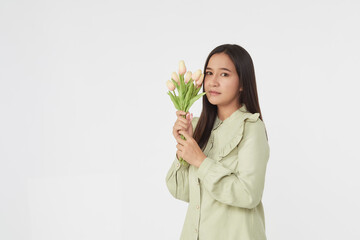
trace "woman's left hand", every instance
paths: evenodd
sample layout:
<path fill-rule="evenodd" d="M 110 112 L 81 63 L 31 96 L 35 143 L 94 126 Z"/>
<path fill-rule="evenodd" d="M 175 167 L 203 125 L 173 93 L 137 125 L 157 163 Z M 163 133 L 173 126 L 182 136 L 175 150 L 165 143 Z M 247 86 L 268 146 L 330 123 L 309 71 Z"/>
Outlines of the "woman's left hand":
<path fill-rule="evenodd" d="M 186 140 L 182 139 L 179 134 L 179 136 L 177 139 L 178 144 L 177 145 L 177 155 L 182 158 L 187 162 L 192 165 L 199 167 L 200 165 L 204 160 L 207 156 L 203 153 L 199 146 L 193 137 L 192 137 L 186 132 L 182 130 L 181 129 L 178 133 L 183 135 L 186 139 Z"/>

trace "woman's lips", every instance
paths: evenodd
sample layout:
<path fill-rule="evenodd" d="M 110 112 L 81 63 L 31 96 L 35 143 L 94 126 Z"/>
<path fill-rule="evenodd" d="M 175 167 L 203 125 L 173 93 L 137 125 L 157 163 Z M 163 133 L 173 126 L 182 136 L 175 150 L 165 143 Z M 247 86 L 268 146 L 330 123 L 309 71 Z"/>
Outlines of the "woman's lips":
<path fill-rule="evenodd" d="M 213 95 L 219 95 L 220 93 L 212 91 L 210 91 L 210 94 Z"/>

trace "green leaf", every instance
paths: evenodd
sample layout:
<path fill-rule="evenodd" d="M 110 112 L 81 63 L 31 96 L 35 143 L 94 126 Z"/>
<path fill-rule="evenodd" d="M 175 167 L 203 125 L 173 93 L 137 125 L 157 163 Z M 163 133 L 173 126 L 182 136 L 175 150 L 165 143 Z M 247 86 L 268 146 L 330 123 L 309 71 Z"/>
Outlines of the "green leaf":
<path fill-rule="evenodd" d="M 184 112 L 187 112 L 189 108 L 190 99 L 193 97 L 192 94 L 194 86 L 194 84 L 190 83 L 191 84 L 186 95 L 186 102 L 185 109 L 186 111 Z"/>
<path fill-rule="evenodd" d="M 180 110 L 179 106 L 176 99 L 175 98 L 175 97 L 169 90 L 168 94 L 170 97 L 174 105 L 177 110 Z"/>
<path fill-rule="evenodd" d="M 190 108 L 196 100 L 197 100 L 202 96 L 206 94 L 206 92 L 204 92 L 196 96 L 191 99 L 188 107 L 190 110 Z"/>
<path fill-rule="evenodd" d="M 179 93 L 179 99 L 178 97 L 179 101 L 179 103 L 178 101 L 179 105 L 180 109 L 183 109 L 183 98 L 182 95 L 181 97 Z"/>
<path fill-rule="evenodd" d="M 179 84 L 173 79 L 171 79 L 174 84 L 175 85 L 178 90 L 179 88 Z"/>
<path fill-rule="evenodd" d="M 190 79 L 189 82 L 185 84 L 186 88 L 185 88 L 186 90 L 184 95 L 185 97 L 184 96 L 184 101 L 183 106 L 185 110 L 189 102 L 191 97 L 192 97 L 191 94 L 190 90 L 191 86 L 190 84 L 194 85 L 190 82 L 192 81 Z"/>
<path fill-rule="evenodd" d="M 177 106 L 179 106 L 179 100 L 178 96 L 176 96 L 175 90 L 174 92 L 174 96 L 175 94 L 174 98 L 176 102 Z"/>
<path fill-rule="evenodd" d="M 189 90 L 191 87 L 192 84 L 194 86 L 194 84 L 193 84 L 193 79 L 191 79 L 189 80 L 188 85 L 190 85 L 190 86 L 188 87 Z M 190 84 L 191 84 L 191 85 Z"/>
<path fill-rule="evenodd" d="M 193 80 L 190 78 L 191 79 L 187 82 L 189 83 L 186 83 L 186 94 L 188 92 L 190 87 L 191 87 L 190 84 L 191 84 Z"/>
<path fill-rule="evenodd" d="M 195 95 L 196 97 L 196 92 L 195 94 L 196 90 L 197 92 L 196 85 L 193 85 L 191 96 L 192 99 Z"/>
<path fill-rule="evenodd" d="M 186 87 L 184 81 L 184 76 L 183 75 L 179 75 L 181 88 L 182 94 L 181 96 L 185 96 L 185 95 L 186 91 L 185 93 Z"/>
<path fill-rule="evenodd" d="M 201 88 L 201 86 L 198 88 L 196 88 L 194 96 L 196 96 Z"/>

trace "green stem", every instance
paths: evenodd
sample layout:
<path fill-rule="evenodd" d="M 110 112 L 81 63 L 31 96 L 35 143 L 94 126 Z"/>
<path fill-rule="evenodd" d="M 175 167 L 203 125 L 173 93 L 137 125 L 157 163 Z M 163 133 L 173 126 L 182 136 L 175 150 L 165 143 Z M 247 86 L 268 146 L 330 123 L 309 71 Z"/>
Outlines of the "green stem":
<path fill-rule="evenodd" d="M 189 163 L 185 161 L 181 156 L 179 160 L 182 165 L 187 166 L 189 165 Z M 186 140 L 186 139 L 181 133 L 180 137 L 184 140 Z M 185 115 L 185 116 L 182 117 L 186 119 L 186 116 L 187 112 Z"/>

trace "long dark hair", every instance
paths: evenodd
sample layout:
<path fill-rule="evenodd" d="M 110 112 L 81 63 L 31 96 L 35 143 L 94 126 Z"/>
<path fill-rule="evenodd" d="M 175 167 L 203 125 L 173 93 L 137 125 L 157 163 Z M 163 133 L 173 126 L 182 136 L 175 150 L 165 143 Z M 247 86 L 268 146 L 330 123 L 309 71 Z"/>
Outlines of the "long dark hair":
<path fill-rule="evenodd" d="M 251 57 L 247 51 L 241 46 L 234 44 L 224 44 L 217 47 L 211 51 L 206 60 L 203 73 L 206 73 L 206 69 L 211 56 L 217 53 L 224 53 L 229 56 L 235 66 L 239 79 L 240 85 L 243 89 L 240 94 L 239 103 L 242 107 L 243 102 L 246 106 L 246 109 L 251 113 L 258 113 L 260 114 L 259 118 L 263 121 L 258 99 L 254 65 Z M 197 142 L 200 148 L 204 150 L 211 134 L 211 131 L 217 116 L 217 106 L 210 103 L 206 95 L 202 96 L 203 102 L 203 108 L 193 135 L 193 137 Z M 205 84 L 203 84 L 203 92 L 205 92 Z"/>

